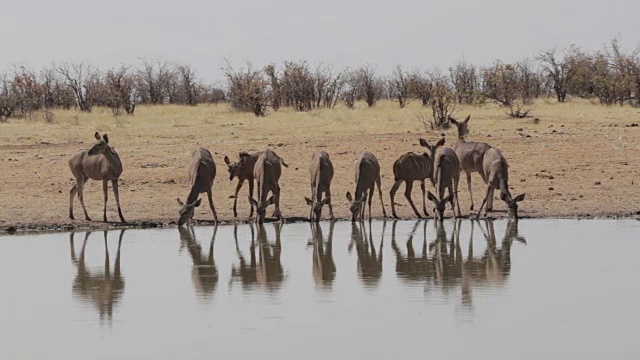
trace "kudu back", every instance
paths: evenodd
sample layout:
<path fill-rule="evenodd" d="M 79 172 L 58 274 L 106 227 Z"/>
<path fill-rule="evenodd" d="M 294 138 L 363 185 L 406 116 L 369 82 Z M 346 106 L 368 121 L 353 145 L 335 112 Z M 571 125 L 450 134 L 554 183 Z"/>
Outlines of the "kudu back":
<path fill-rule="evenodd" d="M 320 220 L 322 213 L 322 208 L 324 205 L 328 205 L 330 214 L 330 219 L 333 220 L 335 219 L 331 202 L 331 193 L 330 189 L 331 183 L 334 173 L 334 169 L 328 153 L 325 151 L 319 150 L 314 153 L 311 160 L 309 171 L 311 178 L 311 186 L 312 194 L 311 198 L 305 197 L 305 201 L 311 208 L 309 216 L 309 220 L 318 222 Z M 321 197 L 324 193 L 324 199 Z"/>
<path fill-rule="evenodd" d="M 479 217 L 483 207 L 486 205 L 485 216 L 493 209 L 493 204 L 494 190 L 500 190 L 500 197 L 507 205 L 510 216 L 518 219 L 518 202 L 525 200 L 525 194 L 523 193 L 513 198 L 510 192 L 508 182 L 508 170 L 509 166 L 501 151 L 496 148 L 490 148 L 485 154 L 483 161 L 483 167 L 485 175 L 485 182 L 487 185 L 487 191 L 481 207 L 478 212 L 477 217 Z"/>
<path fill-rule="evenodd" d="M 213 203 L 212 194 L 212 188 L 216 173 L 216 166 L 210 151 L 204 148 L 200 147 L 193 152 L 189 168 L 189 178 L 191 185 L 191 189 L 185 203 L 178 198 L 177 201 L 180 206 L 178 225 L 180 226 L 188 222 L 193 218 L 195 208 L 201 204 L 201 199 L 198 198 L 201 193 L 206 193 L 208 198 L 209 204 L 212 211 L 215 223 L 217 223 L 217 214 Z"/>
<path fill-rule="evenodd" d="M 437 217 L 442 222 L 444 215 L 445 206 L 447 202 L 451 202 L 454 212 L 454 218 L 456 215 L 455 209 L 457 206 L 457 217 L 461 216 L 457 195 L 460 172 L 460 163 L 454 150 L 449 147 L 444 147 L 445 139 L 441 138 L 434 146 L 430 146 L 426 140 L 422 139 L 421 144 L 431 150 L 434 155 L 434 176 L 436 191 L 435 197 L 430 191 L 427 194 L 428 199 L 434 203 Z M 448 197 L 444 195 L 447 188 L 449 192 Z"/>
<path fill-rule="evenodd" d="M 371 221 L 371 206 L 374 190 L 377 184 L 377 186 L 384 218 L 386 218 L 386 212 L 382 196 L 381 185 L 380 166 L 378 160 L 371 152 L 365 151 L 359 157 L 355 164 L 355 176 L 356 188 L 353 197 L 350 192 L 345 193 L 350 205 L 350 209 L 352 216 L 351 221 L 364 220 L 364 204 L 368 196 L 369 218 Z"/>
<path fill-rule="evenodd" d="M 229 180 L 232 181 L 234 177 L 238 177 L 238 183 L 235 189 L 233 211 L 235 217 L 237 217 L 237 204 L 238 194 L 244 183 L 244 181 L 248 181 L 249 187 L 249 197 L 253 197 L 254 187 L 254 167 L 258 158 L 262 152 L 255 152 L 250 154 L 243 151 L 238 154 L 239 160 L 236 162 L 232 163 L 227 155 L 225 155 L 224 160 L 229 172 Z M 252 217 L 254 212 L 254 208 L 252 204 L 250 204 L 250 213 L 249 217 Z"/>
<path fill-rule="evenodd" d="M 256 221 L 260 223 L 264 222 L 266 209 L 270 204 L 275 204 L 274 217 L 282 220 L 279 204 L 280 200 L 280 192 L 279 181 L 282 170 L 281 165 L 288 166 L 281 157 L 278 156 L 274 151 L 267 149 L 259 155 L 254 167 L 254 177 L 257 181 L 258 199 L 257 201 L 250 196 L 249 201 L 256 209 Z M 267 198 L 268 192 L 272 192 L 272 196 Z"/>

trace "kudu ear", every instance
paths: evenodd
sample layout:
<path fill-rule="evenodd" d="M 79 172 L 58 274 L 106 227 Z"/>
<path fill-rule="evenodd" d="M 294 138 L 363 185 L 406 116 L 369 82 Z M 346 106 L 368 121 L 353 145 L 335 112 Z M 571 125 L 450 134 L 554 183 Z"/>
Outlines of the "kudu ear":
<path fill-rule="evenodd" d="M 325 205 L 329 203 L 331 199 L 330 197 L 327 197 L 325 198 L 321 201 L 322 206 L 323 205 Z"/>
<path fill-rule="evenodd" d="M 365 191 L 364 195 L 361 200 L 358 201 L 358 203 L 362 203 L 366 202 L 368 195 Z"/>
<path fill-rule="evenodd" d="M 353 200 L 352 196 L 350 192 L 347 192 L 346 195 L 347 200 L 350 202 L 354 201 Z"/>
<path fill-rule="evenodd" d="M 425 139 L 421 138 L 419 140 L 420 145 L 426 148 L 431 149 L 431 147 Z"/>
<path fill-rule="evenodd" d="M 524 200 L 525 198 L 525 193 L 518 195 L 517 197 L 512 200 L 515 202 L 519 202 Z"/>
<path fill-rule="evenodd" d="M 508 197 L 508 196 L 505 192 L 501 191 L 500 194 L 500 199 L 503 201 L 507 201 Z"/>
<path fill-rule="evenodd" d="M 436 143 L 435 148 L 442 146 L 445 144 L 445 139 L 444 137 L 442 138 Z"/>
<path fill-rule="evenodd" d="M 304 197 L 307 204 L 308 205 L 312 205 L 313 203 L 313 201 L 307 197 Z"/>
<path fill-rule="evenodd" d="M 427 197 L 430 201 L 435 202 L 437 202 L 437 198 L 429 191 L 427 193 Z"/>
<path fill-rule="evenodd" d="M 471 114 L 470 116 L 470 114 L 465 118 L 464 122 L 465 124 L 469 122 Z"/>
<path fill-rule="evenodd" d="M 256 200 L 255 200 L 250 196 L 249 195 L 248 199 L 251 205 L 252 205 L 257 208 L 258 206 L 258 204 Z"/>
<path fill-rule="evenodd" d="M 455 125 L 457 126 L 458 125 L 458 121 L 451 116 L 448 116 L 448 118 L 449 122 L 450 122 Z"/>
<path fill-rule="evenodd" d="M 224 159 L 225 164 L 229 165 L 230 164 L 230 160 L 228 156 L 227 157 L 225 154 Z"/>
<path fill-rule="evenodd" d="M 108 144 L 109 143 L 109 139 L 107 134 L 105 134 L 107 133 L 103 134 L 102 138 L 105 142 L 106 143 Z"/>
<path fill-rule="evenodd" d="M 445 203 L 450 202 L 453 198 L 454 194 L 449 194 L 448 196 L 443 199 L 443 203 Z"/>
<path fill-rule="evenodd" d="M 267 201 L 265 206 L 271 205 L 275 203 L 275 197 L 272 195 Z"/>
<path fill-rule="evenodd" d="M 181 198 L 178 198 L 176 199 L 179 205 L 182 206 L 185 204 L 179 199 Z"/>
<path fill-rule="evenodd" d="M 198 199 L 188 206 L 197 207 L 201 205 L 201 200 L 200 198 Z"/>
<path fill-rule="evenodd" d="M 96 140 L 98 140 L 98 141 L 102 139 L 99 133 L 100 132 L 95 132 L 94 137 L 95 135 Z"/>

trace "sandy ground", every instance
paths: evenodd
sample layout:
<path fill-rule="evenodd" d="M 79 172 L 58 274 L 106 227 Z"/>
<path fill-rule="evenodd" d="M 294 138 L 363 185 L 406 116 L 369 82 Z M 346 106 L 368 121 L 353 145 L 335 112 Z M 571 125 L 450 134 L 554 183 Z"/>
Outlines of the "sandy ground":
<path fill-rule="evenodd" d="M 359 153 L 365 150 L 373 152 L 381 163 L 383 196 L 387 214 L 391 215 L 389 191 L 393 183 L 392 164 L 403 152 L 422 151 L 418 141 L 421 136 L 432 142 L 444 134 L 450 147 L 456 140 L 456 130 L 426 131 L 418 118 L 427 111 L 414 104 L 404 110 L 391 103 L 383 103 L 372 109 L 337 109 L 300 113 L 284 110 L 262 118 L 230 112 L 225 105 L 190 108 L 173 106 L 141 107 L 136 116 L 114 118 L 108 110 L 96 110 L 91 114 L 79 114 L 73 111 L 57 112 L 55 124 L 46 124 L 36 115 L 30 120 L 15 120 L 0 125 L 0 233 L 137 226 L 170 226 L 176 224 L 178 208 L 176 197 L 185 198 L 189 190 L 187 167 L 192 151 L 199 145 L 209 148 L 214 155 L 218 173 L 214 182 L 214 201 L 220 221 L 248 221 L 247 185 L 241 190 L 238 207 L 239 218 L 233 219 L 232 197 L 237 180 L 230 182 L 223 158 L 226 153 L 234 160 L 240 150 L 253 151 L 269 147 L 284 158 L 290 168 L 283 168 L 281 209 L 286 221 L 306 219 L 309 209 L 302 197 L 310 195 L 309 162 L 314 149 L 323 149 L 329 152 L 335 168 L 332 190 L 335 215 L 343 220 L 350 216 L 345 193 L 355 189 L 353 164 Z M 629 126 L 640 121 L 640 111 L 632 108 L 606 107 L 578 101 L 567 104 L 540 103 L 534 105 L 532 112 L 541 121 L 509 119 L 497 106 L 460 108 L 454 115 L 460 118 L 472 113 L 468 140 L 484 141 L 502 150 L 510 165 L 510 184 L 513 196 L 526 192 L 526 200 L 520 204 L 520 216 L 524 218 L 559 217 L 639 217 L 640 208 L 640 127 Z M 74 182 L 66 160 L 77 151 L 92 146 L 94 131 L 106 132 L 124 164 L 120 190 L 123 213 L 129 224 L 119 224 L 113 194 L 110 189 L 107 216 L 111 222 L 70 220 L 68 216 L 69 190 Z M 84 193 L 87 209 L 94 220 L 102 219 L 102 187 L 100 182 L 90 180 Z M 415 215 L 404 198 L 404 184 L 395 196 L 399 217 L 412 219 Z M 472 215 L 466 182 L 463 174 L 459 188 L 459 195 L 463 216 Z M 478 174 L 472 174 L 472 183 L 476 210 L 482 201 L 486 188 Z M 209 206 L 200 206 L 196 213 L 196 220 L 212 220 Z M 505 203 L 496 198 L 494 218 L 507 216 Z M 373 217 L 382 217 L 380 200 L 376 193 L 373 203 Z M 420 189 L 416 182 L 412 196 L 418 208 L 422 208 Z M 83 218 L 80 204 L 76 199 L 75 218 Z"/>

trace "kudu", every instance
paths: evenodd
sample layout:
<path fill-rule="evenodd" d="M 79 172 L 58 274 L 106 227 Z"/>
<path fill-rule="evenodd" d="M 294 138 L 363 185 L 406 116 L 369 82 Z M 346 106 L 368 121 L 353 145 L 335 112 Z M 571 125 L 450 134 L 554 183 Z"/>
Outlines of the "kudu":
<path fill-rule="evenodd" d="M 426 140 L 421 139 L 421 145 L 431 150 L 434 155 L 434 176 L 436 192 L 435 196 L 429 191 L 427 194 L 428 199 L 435 204 L 436 216 L 441 222 L 444 217 L 445 206 L 447 202 L 451 203 L 455 218 L 457 209 L 457 217 L 461 217 L 460 208 L 457 195 L 460 173 L 460 167 L 458 158 L 454 150 L 449 147 L 443 147 L 446 139 L 442 138 L 433 146 L 429 145 Z M 448 197 L 444 195 L 446 188 L 449 192 Z"/>
<path fill-rule="evenodd" d="M 191 274 L 192 281 L 196 294 L 205 298 L 209 297 L 213 294 L 218 282 L 219 277 L 214 258 L 214 244 L 218 226 L 214 225 L 213 233 L 208 250 L 208 255 L 204 256 L 202 247 L 197 240 L 192 226 L 178 227 L 181 242 L 180 247 L 182 248 L 187 247 L 192 260 L 193 266 Z"/>
<path fill-rule="evenodd" d="M 239 279 L 244 288 L 250 288 L 257 283 L 257 260 L 255 252 L 255 233 L 253 223 L 248 223 L 251 233 L 251 241 L 249 249 L 250 254 L 249 261 L 246 260 L 240 249 L 238 241 L 238 225 L 234 223 L 234 236 L 237 254 L 240 262 L 238 266 L 232 266 L 230 285 L 232 284 L 235 279 Z"/>
<path fill-rule="evenodd" d="M 238 162 L 232 163 L 229 158 L 225 154 L 224 161 L 228 168 L 229 176 L 229 180 L 232 181 L 234 177 L 238 177 L 238 183 L 235 190 L 234 197 L 234 202 L 233 209 L 234 217 L 237 217 L 237 204 L 238 194 L 243 185 L 245 180 L 248 181 L 249 187 L 249 196 L 253 198 L 254 184 L 254 167 L 258 158 L 262 152 L 257 152 L 250 154 L 246 152 L 240 152 Z M 249 217 L 253 217 L 254 208 L 252 204 L 250 204 L 250 213 Z"/>
<path fill-rule="evenodd" d="M 483 142 L 477 142 L 465 141 L 465 137 L 468 133 L 468 123 L 470 119 L 470 114 L 462 121 L 458 121 L 451 117 L 449 117 L 449 121 L 457 127 L 458 131 L 458 139 L 453 148 L 459 160 L 461 170 L 465 172 L 470 196 L 471 204 L 470 210 L 474 210 L 474 204 L 472 195 L 471 178 L 471 173 L 478 172 L 484 180 L 483 160 L 485 153 L 492 147 L 488 144 Z"/>
<path fill-rule="evenodd" d="M 322 213 L 322 208 L 324 205 L 328 205 L 330 214 L 330 218 L 332 221 L 335 219 L 332 208 L 330 186 L 334 173 L 334 169 L 328 153 L 325 151 L 316 151 L 313 155 L 309 169 L 311 180 L 311 186 L 312 194 L 311 198 L 305 197 L 305 201 L 311 208 L 308 220 L 317 222 L 320 220 Z M 322 199 L 323 192 L 325 197 Z"/>
<path fill-rule="evenodd" d="M 279 289 L 283 282 L 285 277 L 284 270 L 281 261 L 281 254 L 282 250 L 281 241 L 281 230 L 282 224 L 278 223 L 274 223 L 275 237 L 275 244 L 270 244 L 268 240 L 266 230 L 263 223 L 257 224 L 257 239 L 259 259 L 256 275 L 257 281 L 262 287 L 270 291 Z"/>
<path fill-rule="evenodd" d="M 390 191 L 390 199 L 393 218 L 398 218 L 395 209 L 394 197 L 397 191 L 402 182 L 405 182 L 405 196 L 417 217 L 421 218 L 420 214 L 416 208 L 412 200 L 411 195 L 414 181 L 420 181 L 422 196 L 423 211 L 426 217 L 429 215 L 426 209 L 425 197 L 425 180 L 428 179 L 434 184 L 433 171 L 433 164 L 432 155 L 425 153 L 419 154 L 408 152 L 397 159 L 394 163 L 393 168 L 394 178 L 395 182 Z M 424 140 L 420 139 L 421 145 Z"/>
<path fill-rule="evenodd" d="M 257 182 L 258 201 L 254 200 L 252 196 L 249 196 L 249 201 L 256 209 L 256 222 L 263 223 L 265 217 L 266 209 L 270 204 L 275 204 L 275 209 L 273 216 L 282 221 L 279 203 L 280 201 L 280 192 L 279 181 L 281 174 L 281 164 L 288 167 L 284 160 L 271 150 L 267 149 L 260 154 L 254 166 L 254 177 Z M 272 196 L 267 199 L 267 194 L 271 192 Z"/>
<path fill-rule="evenodd" d="M 109 323 L 112 319 L 114 306 L 120 299 L 124 290 L 125 282 L 121 272 L 120 257 L 122 241 L 125 229 L 121 229 L 119 235 L 113 273 L 110 266 L 110 258 L 107 240 L 107 231 L 104 231 L 104 244 L 105 250 L 104 269 L 100 272 L 89 270 L 86 265 L 85 256 L 88 239 L 91 232 L 85 233 L 85 237 L 80 252 L 79 260 L 76 256 L 74 242 L 74 231 L 70 235 L 71 259 L 77 268 L 77 274 L 73 283 L 72 293 L 81 299 L 95 306 L 99 312 L 100 320 L 106 318 Z"/>
<path fill-rule="evenodd" d="M 355 163 L 355 176 L 356 188 L 353 197 L 349 191 L 345 194 L 350 204 L 351 218 L 352 222 L 364 219 L 364 214 L 365 208 L 364 204 L 368 195 L 369 217 L 371 221 L 371 206 L 374 190 L 377 184 L 383 215 L 386 219 L 386 212 L 382 196 L 380 170 L 380 166 L 378 160 L 372 153 L 367 151 L 362 153 Z M 369 192 L 367 196 L 367 191 Z"/>
<path fill-rule="evenodd" d="M 201 193 L 207 193 L 209 204 L 212 211 L 215 223 L 217 223 L 217 215 L 212 197 L 212 188 L 216 173 L 216 166 L 210 151 L 204 148 L 198 148 L 193 152 L 191 161 L 189 167 L 189 178 L 191 185 L 191 189 L 185 203 L 178 198 L 177 201 L 180 206 L 178 225 L 180 226 L 191 221 L 194 215 L 194 211 L 201 203 L 201 199 L 198 198 Z"/>
<path fill-rule="evenodd" d="M 396 272 L 399 278 L 407 282 L 420 281 L 424 281 L 427 277 L 430 261 L 427 256 L 427 246 L 426 231 L 427 221 L 422 220 L 418 220 L 414 225 L 406 242 L 407 255 L 404 257 L 396 241 L 396 225 L 397 221 L 393 222 L 392 226 L 391 245 L 396 255 Z M 424 236 L 420 253 L 420 257 L 417 257 L 413 246 L 413 239 L 416 233 L 418 227 L 421 222 L 423 222 L 424 231 L 423 232 Z"/>
<path fill-rule="evenodd" d="M 118 210 L 118 214 L 121 222 L 126 222 L 123 216 L 120 205 L 118 183 L 119 178 L 123 171 L 123 166 L 119 156 L 109 144 L 109 139 L 106 133 L 101 136 L 97 131 L 95 137 L 97 141 L 89 150 L 82 150 L 73 155 L 68 162 L 69 167 L 76 181 L 70 191 L 69 216 L 72 220 L 74 219 L 73 210 L 74 197 L 77 193 L 87 221 L 91 221 L 85 206 L 83 194 L 84 187 L 88 179 L 98 180 L 102 180 L 103 184 L 104 203 L 103 214 L 103 221 L 107 222 L 106 210 L 108 197 L 108 182 L 111 181 L 114 194 Z"/>
<path fill-rule="evenodd" d="M 478 210 L 477 218 L 479 217 L 483 207 L 486 203 L 485 216 L 493 209 L 493 204 L 494 190 L 498 189 L 500 192 L 500 197 L 507 205 L 510 216 L 518 220 L 518 202 L 525 200 L 525 193 L 521 194 L 513 198 L 510 193 L 508 182 L 508 163 L 498 148 L 491 148 L 486 152 L 483 160 L 484 178 L 487 185 L 487 192 L 480 209 Z"/>

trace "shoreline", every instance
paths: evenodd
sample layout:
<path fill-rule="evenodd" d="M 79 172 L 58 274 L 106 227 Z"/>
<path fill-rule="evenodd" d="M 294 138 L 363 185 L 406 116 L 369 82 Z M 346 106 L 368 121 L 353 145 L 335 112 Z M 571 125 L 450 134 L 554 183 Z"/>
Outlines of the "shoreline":
<path fill-rule="evenodd" d="M 69 222 L 34 223 L 14 224 L 0 226 L 0 237 L 16 235 L 43 234 L 80 231 L 104 231 L 124 229 L 163 229 L 178 228 L 177 219 L 140 220 L 123 223 L 119 222 L 85 221 L 76 220 Z M 573 220 L 640 220 L 640 211 L 630 213 L 582 214 L 571 215 L 520 216 L 518 220 L 545 220 L 550 219 Z M 400 218 L 373 216 L 372 221 L 391 221 L 436 220 L 432 217 L 400 217 Z M 224 219 L 219 219 L 218 225 L 222 226 L 235 225 L 244 225 L 254 222 L 249 218 L 239 218 L 234 220 Z M 306 217 L 298 216 L 283 217 L 283 224 L 302 223 L 310 223 Z M 500 220 L 509 219 L 509 217 L 500 212 L 486 217 L 482 216 L 477 220 Z M 214 220 L 193 219 L 193 226 L 215 226 Z M 457 218 L 461 220 L 476 220 L 474 215 L 468 215 Z M 351 218 L 336 217 L 335 222 L 349 222 Z M 266 218 L 265 223 L 278 222 L 273 218 Z M 455 218 L 448 216 L 445 221 L 453 220 Z M 330 222 L 327 217 L 321 223 Z"/>

